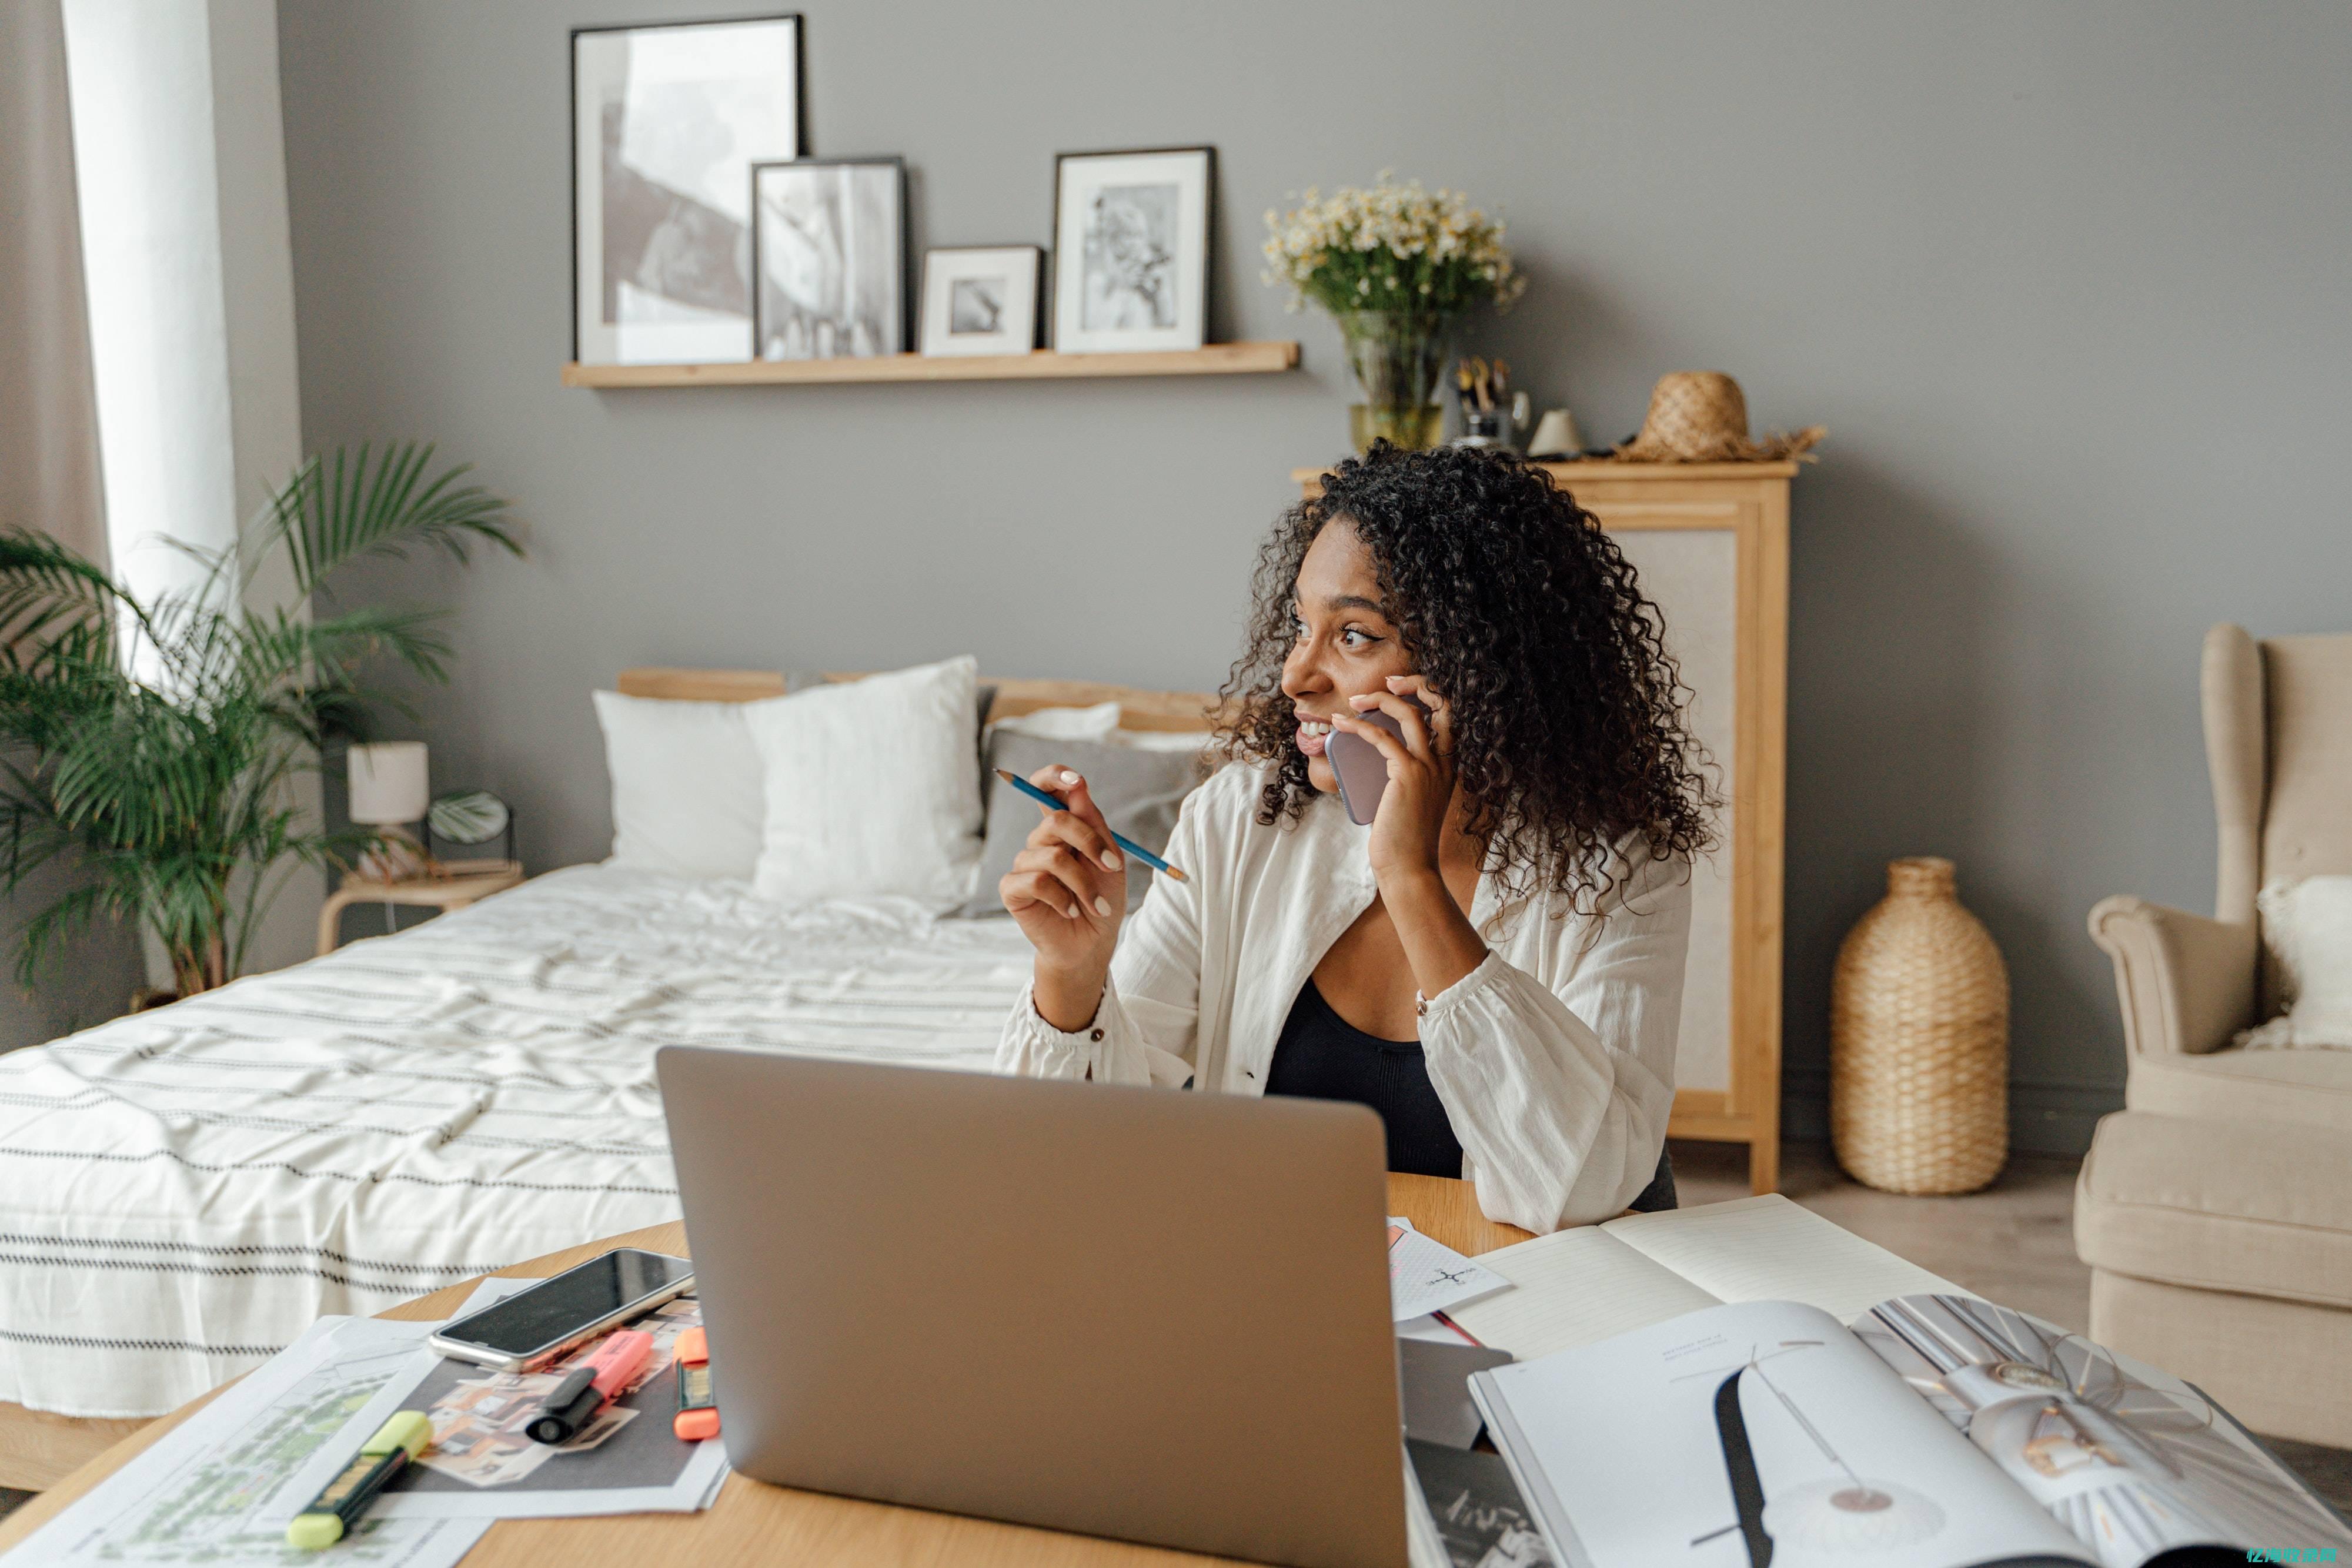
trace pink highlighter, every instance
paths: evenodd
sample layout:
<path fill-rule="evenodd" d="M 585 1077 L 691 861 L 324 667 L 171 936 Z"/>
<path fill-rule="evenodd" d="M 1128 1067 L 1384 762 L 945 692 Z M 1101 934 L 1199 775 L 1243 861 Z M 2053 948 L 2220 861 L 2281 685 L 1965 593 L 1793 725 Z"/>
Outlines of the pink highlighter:
<path fill-rule="evenodd" d="M 576 1364 L 547 1396 L 539 1413 L 526 1425 L 525 1431 L 534 1441 L 550 1446 L 568 1441 L 597 1414 L 607 1401 L 625 1390 L 645 1365 L 654 1346 L 653 1335 L 643 1331 L 621 1330 L 607 1335 L 592 1355 Z"/>
<path fill-rule="evenodd" d="M 1370 825 L 1389 779 L 1386 761 L 1375 745 L 1349 732 L 1334 729 L 1326 741 L 1324 753 L 1337 779 L 1342 801 L 1350 821 L 1358 825 Z M 1358 713 L 1354 716 L 1402 738 L 1402 722 L 1379 708 Z M 1427 716 L 1427 706 L 1410 695 L 1405 698 Z"/>

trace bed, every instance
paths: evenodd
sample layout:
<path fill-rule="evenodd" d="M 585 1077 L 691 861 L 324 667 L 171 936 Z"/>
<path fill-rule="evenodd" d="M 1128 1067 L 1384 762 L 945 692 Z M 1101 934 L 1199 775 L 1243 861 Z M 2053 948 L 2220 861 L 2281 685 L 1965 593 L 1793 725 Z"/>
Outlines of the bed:
<path fill-rule="evenodd" d="M 677 1217 L 652 1063 L 659 1044 L 688 1042 L 982 1070 L 1028 969 L 1028 946 L 1010 920 L 942 918 L 906 900 L 854 900 L 789 911 L 753 896 L 748 885 L 591 864 L 551 873 L 462 912 L 0 1059 L 0 1485 L 43 1486 L 135 1424 L 255 1365 L 322 1312 L 372 1313 L 434 1288 L 590 1239 Z M 1067 682 L 999 681 L 990 717 L 1118 700 L 1128 727 L 1202 729 L 1206 698 Z M 782 694 L 784 677 L 762 672 L 628 671 L 620 690 L 635 696 L 733 701 Z"/>

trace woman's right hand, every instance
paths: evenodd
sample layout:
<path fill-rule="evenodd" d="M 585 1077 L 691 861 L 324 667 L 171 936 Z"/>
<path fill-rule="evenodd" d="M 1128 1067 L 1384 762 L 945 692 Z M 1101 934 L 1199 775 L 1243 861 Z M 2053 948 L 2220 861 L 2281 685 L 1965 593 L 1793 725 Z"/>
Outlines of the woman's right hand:
<path fill-rule="evenodd" d="M 1002 900 L 1036 951 L 1034 995 L 1039 1015 L 1055 1029 L 1072 1033 L 1088 1027 L 1099 1004 L 1125 911 L 1127 862 L 1081 777 L 1074 771 L 1054 765 L 1030 775 L 1031 784 L 1063 796 L 1066 810 L 1041 809 L 1041 820 L 999 886 Z"/>

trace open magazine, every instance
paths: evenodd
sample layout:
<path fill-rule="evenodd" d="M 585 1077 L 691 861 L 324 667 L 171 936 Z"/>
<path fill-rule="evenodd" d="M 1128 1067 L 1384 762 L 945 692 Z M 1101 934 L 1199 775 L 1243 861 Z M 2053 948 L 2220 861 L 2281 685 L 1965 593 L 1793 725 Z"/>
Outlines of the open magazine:
<path fill-rule="evenodd" d="M 1520 1287 L 1454 1313 L 1471 1333 L 1523 1358 L 1474 1376 L 1470 1386 L 1528 1507 L 1563 1562 L 1582 1568 L 1685 1563 L 1696 1568 L 1801 1568 L 1810 1563 L 1941 1568 L 2035 1562 L 2134 1568 L 2182 1548 L 2265 1553 L 2331 1548 L 2352 1554 L 2352 1531 L 2193 1386 L 2024 1314 L 1979 1300 L 1779 1198 L 1763 1197 L 1543 1239 L 1480 1259 Z"/>

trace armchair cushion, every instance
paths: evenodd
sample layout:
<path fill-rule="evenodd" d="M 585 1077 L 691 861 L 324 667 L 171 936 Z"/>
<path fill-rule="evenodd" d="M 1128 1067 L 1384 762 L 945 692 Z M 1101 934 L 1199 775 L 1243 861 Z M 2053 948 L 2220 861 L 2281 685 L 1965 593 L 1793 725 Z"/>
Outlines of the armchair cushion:
<path fill-rule="evenodd" d="M 2256 934 L 2253 925 L 2220 922 L 2129 896 L 2105 898 L 2090 912 L 2091 936 L 2114 961 L 2128 1048 L 2136 1065 L 2152 1058 L 2213 1051 L 2251 1022 L 2257 978 Z"/>
<path fill-rule="evenodd" d="M 2126 1108 L 2165 1116 L 2273 1123 L 2282 1128 L 2324 1129 L 2352 1145 L 2352 1052 L 2335 1051 L 2226 1051 L 2202 1055 L 2171 1054 L 2136 1057 L 2130 1064 L 2126 1092 Z"/>
<path fill-rule="evenodd" d="M 2179 1118 L 2128 1110 L 2102 1119 L 2077 1182 L 2075 1222 L 2076 1251 L 2092 1267 L 2167 1283 L 2352 1309 L 2352 1143 L 2315 1129 L 2260 1123 Z"/>
<path fill-rule="evenodd" d="M 2280 973 L 2282 995 L 2290 1001 L 2290 1011 L 2240 1037 L 2240 1044 L 2256 1048 L 2306 1047 L 2352 1049 L 2352 875 L 2338 873 L 2272 883 L 2258 899 L 2264 944 Z"/>

